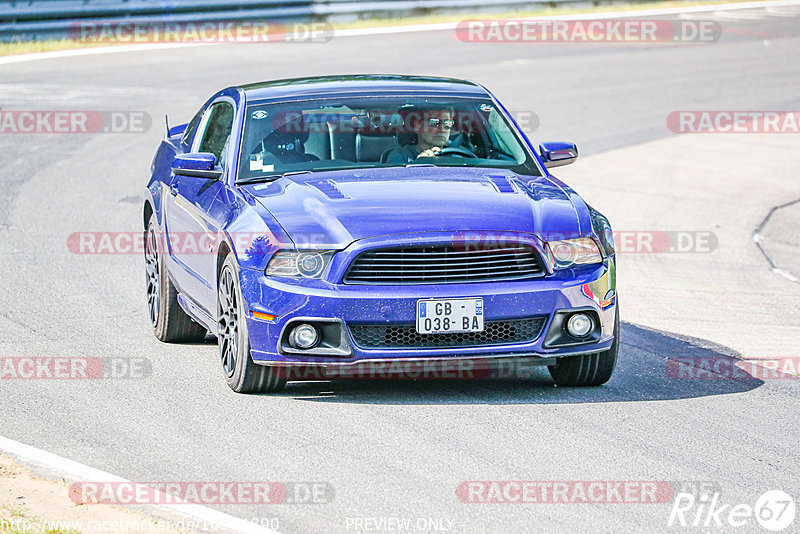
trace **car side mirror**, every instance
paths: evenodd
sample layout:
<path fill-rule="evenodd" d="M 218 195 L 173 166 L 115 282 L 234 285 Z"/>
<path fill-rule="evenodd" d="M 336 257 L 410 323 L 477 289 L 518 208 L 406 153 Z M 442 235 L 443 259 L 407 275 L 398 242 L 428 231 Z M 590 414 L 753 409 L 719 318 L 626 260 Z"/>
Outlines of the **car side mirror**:
<path fill-rule="evenodd" d="M 216 168 L 216 157 L 213 153 L 202 152 L 198 153 L 189 153 L 176 155 L 172 163 L 172 171 L 176 175 L 195 177 L 217 180 L 221 178 L 223 172 L 221 168 Z"/>
<path fill-rule="evenodd" d="M 539 144 L 539 149 L 543 162 L 547 168 L 557 167 L 573 163 L 578 158 L 578 150 L 576 145 L 572 143 L 560 142 L 548 142 Z"/>

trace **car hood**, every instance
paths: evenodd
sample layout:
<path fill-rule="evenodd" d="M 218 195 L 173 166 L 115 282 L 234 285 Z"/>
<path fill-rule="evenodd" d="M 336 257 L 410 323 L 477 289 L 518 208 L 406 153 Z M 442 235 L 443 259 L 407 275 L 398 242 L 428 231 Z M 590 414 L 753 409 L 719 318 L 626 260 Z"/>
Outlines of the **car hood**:
<path fill-rule="evenodd" d="M 547 177 L 521 176 L 505 169 L 425 167 L 330 171 L 286 176 L 273 182 L 243 187 L 272 214 L 299 248 L 307 244 L 343 248 L 356 240 L 394 234 L 414 234 L 422 232 L 457 232 L 466 231 L 521 232 L 533 234 L 543 239 L 576 237 L 590 232 L 591 226 L 586 206 L 576 193 L 557 180 Z"/>

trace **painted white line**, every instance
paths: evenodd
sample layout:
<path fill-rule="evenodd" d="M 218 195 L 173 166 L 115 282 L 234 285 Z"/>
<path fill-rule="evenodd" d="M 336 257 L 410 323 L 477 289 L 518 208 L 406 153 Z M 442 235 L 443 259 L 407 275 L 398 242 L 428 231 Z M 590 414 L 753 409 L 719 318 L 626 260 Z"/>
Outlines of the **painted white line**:
<path fill-rule="evenodd" d="M 569 15 L 521 18 L 516 20 L 596 20 L 635 17 L 657 16 L 679 14 L 789 6 L 800 6 L 800 0 L 770 0 L 725 4 L 718 4 L 612 12 L 603 12 Z M 206 46 L 225 43 L 153 43 L 150 44 L 125 45 L 46 52 L 0 57 L 0 65 L 47 59 L 59 59 L 79 56 L 126 52 L 145 51 L 202 45 Z M 456 29 L 458 22 L 437 23 L 339 30 L 335 31 L 334 37 L 348 37 L 433 31 L 451 31 Z"/>
<path fill-rule="evenodd" d="M 757 246 L 770 264 L 772 272 L 792 282 L 798 283 L 800 280 L 789 272 L 774 266 L 772 260 L 761 245 L 762 241 L 762 237 L 759 233 L 755 233 L 752 237 Z M 766 223 L 769 218 L 768 216 L 762 224 Z M 774 209 L 770 212 L 770 217 L 774 210 Z"/>
<path fill-rule="evenodd" d="M 70 478 L 85 481 L 112 482 L 130 483 L 130 481 L 28 445 L 0 436 L 0 451 L 20 459 L 25 462 L 57 471 Z M 280 534 L 275 531 L 233 516 L 196 504 L 152 505 L 187 517 L 210 526 L 216 525 L 226 530 L 243 534 Z M 169 500 L 176 501 L 175 497 L 163 495 L 155 489 L 157 500 Z"/>
<path fill-rule="evenodd" d="M 772 271 L 777 274 L 793 282 L 800 282 L 800 280 L 791 274 L 781 269 L 777 268 L 773 268 Z"/>

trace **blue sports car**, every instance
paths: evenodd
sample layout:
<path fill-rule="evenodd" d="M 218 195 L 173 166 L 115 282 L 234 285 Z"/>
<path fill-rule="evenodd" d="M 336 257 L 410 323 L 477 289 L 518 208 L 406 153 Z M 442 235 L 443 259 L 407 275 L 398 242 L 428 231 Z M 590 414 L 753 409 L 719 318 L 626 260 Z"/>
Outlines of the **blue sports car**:
<path fill-rule="evenodd" d="M 610 380 L 620 343 L 613 236 L 608 220 L 547 169 L 574 162 L 579 152 L 571 143 L 542 143 L 537 152 L 505 107 L 484 86 L 457 79 L 388 75 L 348 75 L 279 80 L 227 88 L 210 97 L 188 124 L 169 128 L 153 159 L 143 212 L 149 316 L 158 339 L 168 342 L 200 340 L 209 332 L 217 336 L 221 365 L 228 384 L 236 392 L 277 391 L 289 380 L 312 377 L 480 377 L 500 366 L 546 365 L 558 385 L 595 386 Z"/>

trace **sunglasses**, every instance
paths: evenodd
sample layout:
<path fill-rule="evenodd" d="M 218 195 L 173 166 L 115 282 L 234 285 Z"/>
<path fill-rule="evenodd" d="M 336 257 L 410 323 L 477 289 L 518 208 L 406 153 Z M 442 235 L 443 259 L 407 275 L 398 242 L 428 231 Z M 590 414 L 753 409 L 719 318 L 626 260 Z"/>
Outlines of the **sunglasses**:
<path fill-rule="evenodd" d="M 453 119 L 447 119 L 443 120 L 438 118 L 429 118 L 427 121 L 428 126 L 432 128 L 437 128 L 441 126 L 446 129 L 452 129 L 455 123 Z"/>

